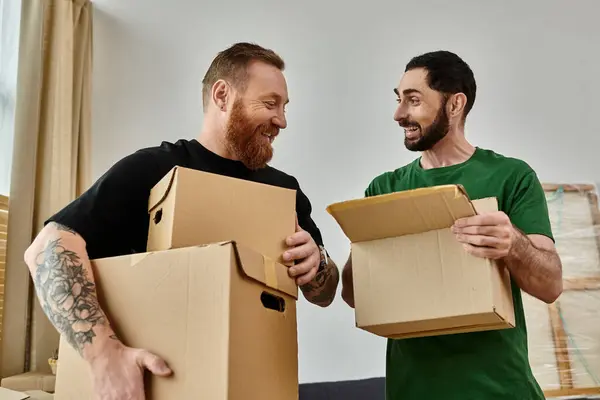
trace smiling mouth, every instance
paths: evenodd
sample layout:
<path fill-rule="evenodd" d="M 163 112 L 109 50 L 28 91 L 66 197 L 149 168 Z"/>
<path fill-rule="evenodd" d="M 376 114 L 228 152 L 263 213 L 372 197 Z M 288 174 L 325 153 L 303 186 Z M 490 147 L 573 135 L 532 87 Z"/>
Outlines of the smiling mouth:
<path fill-rule="evenodd" d="M 274 140 L 276 136 L 275 134 L 267 133 L 262 133 L 262 135 L 267 137 L 270 143 L 272 143 Z"/>
<path fill-rule="evenodd" d="M 404 127 L 405 134 L 408 139 L 413 139 L 417 137 L 418 135 L 420 130 L 418 126 L 410 126 L 408 127 Z"/>

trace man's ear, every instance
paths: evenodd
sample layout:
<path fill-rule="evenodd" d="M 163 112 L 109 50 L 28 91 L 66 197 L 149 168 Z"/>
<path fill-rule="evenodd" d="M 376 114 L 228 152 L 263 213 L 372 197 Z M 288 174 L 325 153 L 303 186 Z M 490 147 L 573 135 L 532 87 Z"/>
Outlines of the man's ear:
<path fill-rule="evenodd" d="M 230 95 L 230 86 L 223 80 L 218 80 L 212 87 L 212 100 L 216 107 L 222 111 L 226 111 L 227 109 L 228 98 Z"/>
<path fill-rule="evenodd" d="M 467 99 L 465 94 L 461 93 L 456 93 L 450 97 L 447 103 L 447 111 L 449 117 L 455 117 L 461 114 L 464 110 L 466 105 Z"/>

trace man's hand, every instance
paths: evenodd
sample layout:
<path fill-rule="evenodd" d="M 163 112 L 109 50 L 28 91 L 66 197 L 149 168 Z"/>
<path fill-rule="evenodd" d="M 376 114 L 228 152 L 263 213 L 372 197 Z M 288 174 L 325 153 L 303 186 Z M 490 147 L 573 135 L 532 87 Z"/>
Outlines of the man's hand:
<path fill-rule="evenodd" d="M 157 376 L 169 376 L 172 372 L 164 361 L 157 356 L 145 350 L 127 347 L 117 340 L 109 339 L 111 343 L 104 347 L 102 352 L 90 362 L 93 380 L 94 394 L 94 400 L 146 400 L 143 377 L 145 368 Z"/>
<path fill-rule="evenodd" d="M 507 257 L 512 251 L 517 233 L 508 216 L 504 212 L 498 211 L 460 219 L 456 221 L 452 228 L 452 232 L 456 235 L 457 240 L 462 243 L 466 251 L 475 256 L 492 259 L 501 259 Z"/>
<path fill-rule="evenodd" d="M 494 212 L 457 220 L 452 228 L 458 241 L 462 243 L 466 251 L 475 256 L 497 260 L 502 265 L 506 266 L 510 272 L 512 278 L 523 291 L 549 304 L 553 302 L 559 297 L 563 290 L 562 279 L 562 263 L 551 238 L 541 235 L 525 235 L 513 226 L 508 216 L 502 212 Z"/>
<path fill-rule="evenodd" d="M 291 247 L 283 254 L 283 258 L 286 262 L 291 261 L 302 261 L 288 269 L 291 277 L 295 278 L 298 286 L 302 286 L 312 281 L 316 276 L 320 262 L 320 251 L 318 246 L 313 239 L 311 235 L 300 227 L 296 217 L 296 232 L 286 239 L 286 244 Z"/>

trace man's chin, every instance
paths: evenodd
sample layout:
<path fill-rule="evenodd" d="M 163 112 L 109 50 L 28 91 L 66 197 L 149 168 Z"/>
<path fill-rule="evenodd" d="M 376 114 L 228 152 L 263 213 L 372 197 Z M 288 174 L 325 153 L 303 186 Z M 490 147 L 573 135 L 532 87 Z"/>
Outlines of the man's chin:
<path fill-rule="evenodd" d="M 253 170 L 257 170 L 266 167 L 271 160 L 273 156 L 273 152 L 269 150 L 268 154 L 261 154 L 260 156 L 250 157 L 242 159 L 243 164 L 249 169 Z"/>
<path fill-rule="evenodd" d="M 404 139 L 404 144 L 407 150 L 415 152 L 422 151 L 422 143 L 420 139 L 414 139 L 412 140 L 408 139 Z"/>

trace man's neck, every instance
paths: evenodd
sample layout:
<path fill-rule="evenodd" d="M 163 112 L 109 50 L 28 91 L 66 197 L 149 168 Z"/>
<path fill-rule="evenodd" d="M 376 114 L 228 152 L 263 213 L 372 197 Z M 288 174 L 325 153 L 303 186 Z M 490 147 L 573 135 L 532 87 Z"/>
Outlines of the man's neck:
<path fill-rule="evenodd" d="M 475 147 L 470 144 L 465 138 L 463 132 L 450 132 L 445 138 L 440 141 L 431 149 L 423 152 L 420 163 L 423 169 L 428 169 L 445 167 L 462 163 L 468 160 L 472 156 L 475 151 Z"/>
<path fill-rule="evenodd" d="M 224 158 L 231 159 L 236 159 L 231 153 L 225 143 L 223 139 L 223 135 L 219 135 L 215 129 L 211 129 L 205 126 L 201 131 L 197 139 L 200 144 L 210 151 Z"/>

